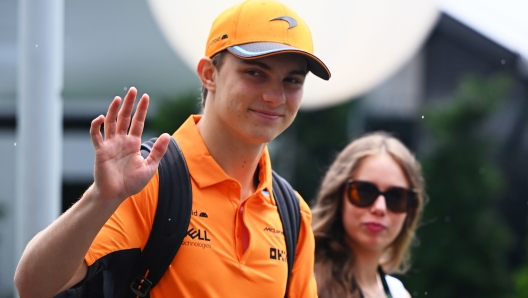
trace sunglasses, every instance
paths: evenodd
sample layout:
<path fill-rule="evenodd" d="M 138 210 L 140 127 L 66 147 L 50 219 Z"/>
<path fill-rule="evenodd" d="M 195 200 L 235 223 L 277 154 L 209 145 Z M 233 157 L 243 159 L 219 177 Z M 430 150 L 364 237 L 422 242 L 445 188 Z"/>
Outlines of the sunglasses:
<path fill-rule="evenodd" d="M 345 183 L 345 190 L 349 202 L 358 207 L 364 208 L 373 204 L 380 195 L 384 196 L 387 208 L 391 211 L 397 213 L 404 213 L 414 207 L 417 201 L 417 194 L 415 190 L 399 187 L 392 187 L 383 192 L 381 192 L 375 184 L 370 182 L 350 180 Z"/>

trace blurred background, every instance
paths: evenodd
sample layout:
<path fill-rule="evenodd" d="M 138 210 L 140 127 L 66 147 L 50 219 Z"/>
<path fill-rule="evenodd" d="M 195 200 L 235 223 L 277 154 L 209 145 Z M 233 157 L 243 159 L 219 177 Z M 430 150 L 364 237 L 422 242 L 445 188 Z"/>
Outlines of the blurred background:
<path fill-rule="evenodd" d="M 303 108 L 290 128 L 270 144 L 274 168 L 291 182 L 310 205 L 313 201 L 322 175 L 337 153 L 351 140 L 369 131 L 385 130 L 400 138 L 417 156 L 423 167 L 429 199 L 418 234 L 419 242 L 413 246 L 411 271 L 400 277 L 413 297 L 528 297 L 527 219 L 528 201 L 528 24 L 517 16 L 528 13 L 528 4 L 524 1 L 436 1 L 437 15 L 419 44 L 400 65 L 367 90 L 349 96 L 346 100 L 327 106 Z M 93 151 L 88 132 L 91 120 L 104 113 L 113 96 L 122 96 L 131 85 L 150 95 L 151 103 L 144 139 L 166 132 L 172 133 L 190 114 L 200 112 L 198 79 L 181 55 L 175 52 L 160 29 L 147 0 L 109 1 L 64 1 L 64 76 L 61 94 L 63 120 L 60 171 L 60 204 L 56 216 L 71 206 L 93 180 Z M 17 183 L 17 114 L 19 62 L 18 36 L 20 27 L 20 2 L 15 0 L 0 0 L 0 298 L 15 297 L 12 279 L 19 255 L 15 244 L 18 233 L 15 206 L 18 199 Z M 32 149 L 35 153 L 51 144 L 44 142 Z M 361 76 L 363 69 L 352 69 Z M 341 32 L 341 38 L 346 39 L 346 33 Z"/>

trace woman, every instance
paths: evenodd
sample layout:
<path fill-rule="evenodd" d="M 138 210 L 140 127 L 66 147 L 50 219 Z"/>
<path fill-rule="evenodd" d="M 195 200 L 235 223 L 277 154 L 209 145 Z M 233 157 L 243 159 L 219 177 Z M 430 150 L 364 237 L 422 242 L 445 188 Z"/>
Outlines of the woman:
<path fill-rule="evenodd" d="M 377 132 L 365 136 L 350 143 L 337 157 L 324 177 L 313 212 L 313 227 L 316 240 L 315 269 L 319 298 L 334 297 L 388 297 L 397 298 L 410 296 L 400 281 L 384 273 L 403 273 L 408 269 L 409 253 L 408 248 L 414 237 L 418 219 L 424 203 L 423 179 L 420 166 L 411 152 L 397 139 L 383 132 Z"/>

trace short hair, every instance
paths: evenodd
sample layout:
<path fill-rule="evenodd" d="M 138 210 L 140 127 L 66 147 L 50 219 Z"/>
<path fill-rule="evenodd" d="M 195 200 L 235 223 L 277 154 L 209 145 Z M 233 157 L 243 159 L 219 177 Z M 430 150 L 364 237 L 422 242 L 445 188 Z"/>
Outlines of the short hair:
<path fill-rule="evenodd" d="M 218 72 L 223 64 L 225 55 L 227 51 L 228 50 L 223 50 L 214 55 L 211 59 L 213 64 L 217 70 Z M 206 99 L 208 94 L 208 89 L 204 86 L 202 84 L 201 91 L 201 104 L 203 109 L 205 106 Z"/>
<path fill-rule="evenodd" d="M 408 148 L 397 139 L 385 132 L 375 132 L 366 135 L 352 142 L 341 151 L 329 168 L 321 184 L 313 211 L 313 229 L 316 240 L 315 259 L 315 274 L 318 286 L 319 297 L 349 297 L 358 294 L 358 288 L 352 271 L 355 257 L 353 252 L 345 240 L 346 231 L 343 226 L 342 218 L 344 185 L 348 179 L 355 174 L 361 163 L 367 157 L 382 154 L 388 154 L 394 161 L 398 163 L 408 181 L 409 187 L 416 190 L 418 201 L 412 209 L 407 212 L 407 216 L 401 230 L 396 238 L 385 250 L 380 263 L 386 273 L 404 273 L 409 267 L 410 254 L 409 249 L 410 243 L 414 240 L 416 227 L 426 199 L 424 188 L 424 181 L 420 165 Z"/>

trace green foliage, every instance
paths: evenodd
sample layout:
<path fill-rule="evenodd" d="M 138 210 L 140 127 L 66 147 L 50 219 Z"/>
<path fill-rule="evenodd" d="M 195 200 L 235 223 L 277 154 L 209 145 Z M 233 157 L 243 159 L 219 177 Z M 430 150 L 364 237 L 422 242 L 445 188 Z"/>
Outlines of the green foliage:
<path fill-rule="evenodd" d="M 172 134 L 191 114 L 198 114 L 201 109 L 201 104 L 199 100 L 199 93 L 188 92 L 172 97 L 163 99 L 159 104 L 156 110 L 156 116 L 147 120 L 146 128 L 147 128 L 157 134 L 166 133 Z"/>
<path fill-rule="evenodd" d="M 514 272 L 513 281 L 514 279 L 514 287 L 515 291 L 513 295 L 510 297 L 515 298 L 523 298 L 528 296 L 528 254 L 527 252 L 524 263 Z"/>
<path fill-rule="evenodd" d="M 515 294 L 511 297 L 519 298 L 526 297 L 528 294 L 528 265 L 524 264 L 526 265 L 523 266 L 515 272 L 514 276 L 515 290 Z"/>
<path fill-rule="evenodd" d="M 511 80 L 505 76 L 499 76 L 487 81 L 474 76 L 469 76 L 463 81 L 453 98 L 448 105 L 440 108 L 432 107 L 427 110 L 425 120 L 428 127 L 434 135 L 440 147 L 447 146 L 455 147 L 456 143 L 469 137 L 476 142 L 481 142 L 479 138 L 473 136 L 483 120 L 493 112 L 501 101 L 505 92 L 511 84 Z"/>
<path fill-rule="evenodd" d="M 276 152 L 272 152 L 272 163 L 275 170 L 280 174 L 285 175 L 282 171 L 285 162 L 275 155 L 283 155 L 288 154 L 294 158 L 295 162 L 288 165 L 290 171 L 293 169 L 291 177 L 285 176 L 288 180 L 307 202 L 311 203 L 311 200 L 315 198 L 317 188 L 327 168 L 335 156 L 347 143 L 347 118 L 353 103 L 349 102 L 341 105 L 321 110 L 313 111 L 299 111 L 293 123 L 279 138 L 288 138 L 293 139 L 294 146 L 283 146 Z"/>
<path fill-rule="evenodd" d="M 497 212 L 497 201 L 502 185 L 502 174 L 491 158 L 494 150 L 492 139 L 482 133 L 482 124 L 497 107 L 511 83 L 507 77 L 501 76 L 486 80 L 476 77 L 470 77 L 464 80 L 453 98 L 444 106 L 427 109 L 424 121 L 435 140 L 432 153 L 421 160 L 430 201 L 425 208 L 423 225 L 417 233 L 421 244 L 413 253 L 413 268 L 404 279 L 406 285 L 413 297 L 423 297 L 427 291 L 427 297 L 507 297 L 513 287 L 507 265 L 507 254 L 513 246 L 513 235 Z"/>

